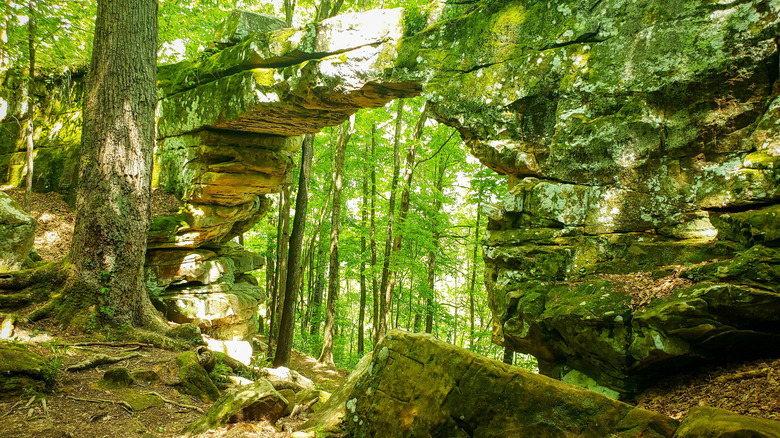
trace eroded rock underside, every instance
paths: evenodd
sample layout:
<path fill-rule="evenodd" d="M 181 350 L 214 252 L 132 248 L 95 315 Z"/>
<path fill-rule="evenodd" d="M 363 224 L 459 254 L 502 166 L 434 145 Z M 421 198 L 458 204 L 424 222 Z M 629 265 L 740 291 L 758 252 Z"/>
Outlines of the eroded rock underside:
<path fill-rule="evenodd" d="M 629 396 L 660 375 L 713 359 L 780 354 L 780 317 L 778 232 L 780 140 L 775 121 L 780 113 L 777 37 L 780 5 L 773 1 L 718 2 L 687 0 L 636 3 L 617 0 L 514 2 L 491 0 L 472 5 L 385 10 L 339 16 L 299 29 L 280 28 L 276 21 L 264 32 L 246 16 L 231 17 L 236 29 L 222 26 L 215 39 L 222 50 L 158 70 L 158 138 L 154 185 L 177 195 L 184 205 L 179 215 L 155 220 L 149 239 L 149 260 L 160 261 L 149 278 L 169 302 L 180 303 L 180 295 L 203 298 L 242 283 L 242 270 L 232 268 L 223 244 L 258 221 L 270 206 L 265 195 L 278 191 L 289 177 L 302 135 L 340 123 L 357 110 L 420 94 L 431 102 L 435 118 L 457 128 L 473 154 L 493 170 L 511 176 L 504 205 L 492 207 L 484 249 L 490 303 L 495 319 L 495 342 L 538 357 L 542 373 L 618 396 Z M 39 124 L 44 145 L 38 157 L 53 156 L 60 164 L 76 156 L 78 111 L 62 104 L 69 93 L 50 91 L 40 113 L 54 124 Z M 3 124 L 0 157 L 8 181 L 17 185 L 21 172 L 21 133 L 7 116 Z M 55 190 L 74 186 L 72 165 L 66 170 L 37 177 Z M 8 114 L 23 120 L 22 105 L 12 102 L 13 77 L 5 77 Z M 181 311 L 183 319 L 201 321 L 201 316 Z"/>

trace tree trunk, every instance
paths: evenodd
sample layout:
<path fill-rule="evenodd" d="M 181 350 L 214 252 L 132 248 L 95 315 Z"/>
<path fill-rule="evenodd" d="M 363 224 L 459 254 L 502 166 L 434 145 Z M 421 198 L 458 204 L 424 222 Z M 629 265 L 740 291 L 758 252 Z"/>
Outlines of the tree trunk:
<path fill-rule="evenodd" d="M 341 205 L 341 196 L 346 146 L 350 138 L 354 124 L 354 114 L 348 121 L 341 125 L 336 146 L 332 183 L 333 189 L 333 198 L 331 214 L 331 228 L 330 249 L 328 294 L 322 351 L 318 359 L 319 363 L 333 364 L 333 347 L 335 335 L 336 303 L 338 298 L 339 286 L 339 240 Z"/>
<path fill-rule="evenodd" d="M 75 225 L 71 248 L 72 276 L 65 290 L 70 302 L 60 308 L 60 316 L 65 322 L 84 304 L 96 304 L 102 320 L 116 324 L 129 324 L 160 330 L 168 327 L 151 305 L 144 281 L 143 269 L 150 216 L 150 191 L 155 133 L 157 18 L 157 2 L 153 0 L 104 0 L 98 2 L 93 49 L 83 106 L 83 126 Z"/>
<path fill-rule="evenodd" d="M 428 275 L 427 279 L 428 285 L 428 291 L 426 307 L 426 324 L 425 333 L 432 333 L 435 296 L 435 273 L 437 257 L 440 246 L 440 233 L 438 221 L 438 216 L 442 207 L 443 187 L 443 182 L 447 164 L 447 156 L 443 155 L 439 163 L 437 178 L 435 184 L 435 197 L 433 212 L 433 217 L 431 220 L 431 225 L 433 229 L 433 249 L 428 252 Z"/>
<path fill-rule="evenodd" d="M 358 321 L 358 337 L 357 354 L 362 355 L 364 351 L 364 342 L 365 316 L 367 295 L 366 274 L 365 272 L 366 268 L 365 256 L 366 250 L 366 240 L 365 233 L 362 231 L 360 241 L 360 263 L 359 267 L 360 271 L 360 303 Z M 364 167 L 362 178 L 362 194 L 361 217 L 361 227 L 365 230 L 368 220 L 368 173 Z"/>
<path fill-rule="evenodd" d="M 287 245 L 289 241 L 290 190 L 290 186 L 286 185 L 280 193 L 279 212 L 277 227 L 277 260 L 275 276 L 275 284 L 274 288 L 275 294 L 272 298 L 272 302 L 269 329 L 268 348 L 269 354 L 275 348 L 278 332 L 279 318 L 281 314 L 281 307 L 284 300 L 284 294 L 286 290 L 287 268 Z"/>
<path fill-rule="evenodd" d="M 474 234 L 475 232 L 475 237 L 472 258 L 472 269 L 470 281 L 469 296 L 470 337 L 469 342 L 470 346 L 474 344 L 475 334 L 475 298 L 476 276 L 476 271 L 479 242 L 479 232 L 481 209 L 481 202 L 482 194 L 480 190 L 478 196 L 477 213 Z"/>
<path fill-rule="evenodd" d="M 3 20 L 4 26 L 0 35 L 0 69 L 5 69 L 9 63 L 8 56 L 8 40 L 11 28 L 11 18 L 12 14 L 11 5 L 11 0 L 5 0 L 5 12 L 3 16 Z"/>
<path fill-rule="evenodd" d="M 310 178 L 314 136 L 306 135 L 303 142 L 300 174 L 296 202 L 296 207 L 289 247 L 288 263 L 285 298 L 281 315 L 277 346 L 273 362 L 273 367 L 286 366 L 289 362 L 293 338 L 295 314 L 296 294 L 298 290 L 300 270 L 299 269 L 308 203 L 308 189 Z"/>
<path fill-rule="evenodd" d="M 393 156 L 393 178 L 392 178 L 388 212 L 388 222 L 382 273 L 382 279 L 380 285 L 380 294 L 381 292 L 379 315 L 379 326 L 375 344 L 384 337 L 387 332 L 388 324 L 387 317 L 392 305 L 392 284 L 390 280 L 391 276 L 390 266 L 393 241 L 395 214 L 396 193 L 400 172 L 400 146 L 402 127 L 403 107 L 404 103 L 403 99 L 398 99 L 395 129 L 395 134 Z"/>
<path fill-rule="evenodd" d="M 372 126 L 370 172 L 371 183 L 370 218 L 370 238 L 371 260 L 371 269 L 372 289 L 373 305 L 372 314 L 373 334 L 372 338 L 375 346 L 378 341 L 379 325 L 378 321 L 380 304 L 379 303 L 379 292 L 376 275 L 376 271 L 377 253 L 376 249 L 375 222 L 376 210 L 375 206 L 376 196 L 376 166 L 375 149 L 376 143 L 375 139 L 376 127 L 373 123 Z"/>
<path fill-rule="evenodd" d="M 514 351 L 510 349 L 506 346 L 504 349 L 503 359 L 503 363 L 511 365 L 513 365 L 514 359 Z"/>
<path fill-rule="evenodd" d="M 296 0 L 284 0 L 285 21 L 288 27 L 291 27 L 292 25 L 293 16 L 296 5 Z"/>
<path fill-rule="evenodd" d="M 34 165 L 34 116 L 35 112 L 34 91 L 35 75 L 36 53 L 35 45 L 36 31 L 36 9 L 34 0 L 29 0 L 28 5 L 28 37 L 29 59 L 29 73 L 27 95 L 28 118 L 27 123 L 27 138 L 26 161 L 27 166 L 26 175 L 25 195 L 24 208 L 27 212 L 31 211 L 33 177 Z"/>
<path fill-rule="evenodd" d="M 320 324 L 322 320 L 322 303 L 325 281 L 324 275 L 325 257 L 325 252 L 322 245 L 318 245 L 318 254 L 316 266 L 316 277 L 314 291 L 312 300 L 310 304 L 312 314 L 310 328 L 310 334 L 316 336 L 319 332 Z"/>

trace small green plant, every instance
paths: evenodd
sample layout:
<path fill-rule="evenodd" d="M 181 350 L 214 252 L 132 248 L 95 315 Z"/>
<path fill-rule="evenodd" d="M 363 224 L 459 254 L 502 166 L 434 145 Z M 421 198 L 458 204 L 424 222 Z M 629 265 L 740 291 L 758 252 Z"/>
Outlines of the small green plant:
<path fill-rule="evenodd" d="M 228 365 L 224 364 L 221 360 L 217 360 L 213 370 L 210 374 L 210 376 L 215 383 L 229 383 L 230 381 L 229 377 L 232 373 L 232 369 Z"/>

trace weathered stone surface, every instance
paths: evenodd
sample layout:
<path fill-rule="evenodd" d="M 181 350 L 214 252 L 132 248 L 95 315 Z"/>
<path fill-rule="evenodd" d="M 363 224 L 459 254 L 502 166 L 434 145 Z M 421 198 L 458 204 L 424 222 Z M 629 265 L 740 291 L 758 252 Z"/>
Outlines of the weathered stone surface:
<path fill-rule="evenodd" d="M 261 14 L 240 10 L 234 10 L 229 14 L 227 19 L 220 24 L 214 32 L 213 40 L 217 47 L 222 48 L 238 43 L 247 36 L 252 33 L 263 33 L 273 31 L 287 26 L 283 20 L 276 17 L 265 14 Z"/>
<path fill-rule="evenodd" d="M 34 234 L 37 223 L 34 218 L 22 210 L 22 208 L 7 195 L 0 191 L 0 273 L 21 270 L 33 246 L 34 240 Z"/>
<path fill-rule="evenodd" d="M 464 437 L 468 436 L 491 437 L 523 436 L 600 437 L 671 437 L 678 425 L 675 420 L 619 402 L 595 393 L 488 359 L 438 340 L 429 335 L 411 334 L 395 330 L 377 345 L 367 372 L 360 377 L 346 405 L 347 432 L 351 437 L 401 436 Z"/>
<path fill-rule="evenodd" d="M 255 313 L 259 301 L 264 295 L 262 289 L 244 282 L 233 284 L 225 282 L 220 282 L 209 285 L 184 287 L 180 289 L 170 289 L 165 292 L 170 295 L 160 295 L 154 299 L 169 320 L 179 323 L 196 322 L 203 328 L 222 325 L 233 324 L 249 320 Z"/>
<path fill-rule="evenodd" d="M 186 436 L 202 433 L 212 428 L 220 427 L 230 422 L 245 421 L 257 421 L 266 420 L 274 424 L 278 420 L 288 405 L 288 401 L 280 394 L 266 381 L 266 380 L 262 379 L 253 384 L 241 386 L 226 391 L 202 417 L 189 425 L 183 431 Z"/>
<path fill-rule="evenodd" d="M 703 406 L 692 407 L 682 422 L 674 437 L 679 438 L 780 438 L 780 422 L 760 419 L 740 415 L 721 409 Z"/>

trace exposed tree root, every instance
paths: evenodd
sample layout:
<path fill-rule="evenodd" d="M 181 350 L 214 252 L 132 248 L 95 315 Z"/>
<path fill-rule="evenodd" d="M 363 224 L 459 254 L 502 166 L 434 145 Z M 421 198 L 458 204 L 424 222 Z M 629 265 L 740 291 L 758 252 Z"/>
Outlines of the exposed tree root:
<path fill-rule="evenodd" d="M 68 367 L 65 370 L 69 372 L 78 371 L 94 368 L 100 365 L 110 364 L 137 357 L 144 357 L 139 353 L 134 353 L 124 356 L 110 356 L 103 354 L 96 355 L 84 361 Z"/>

